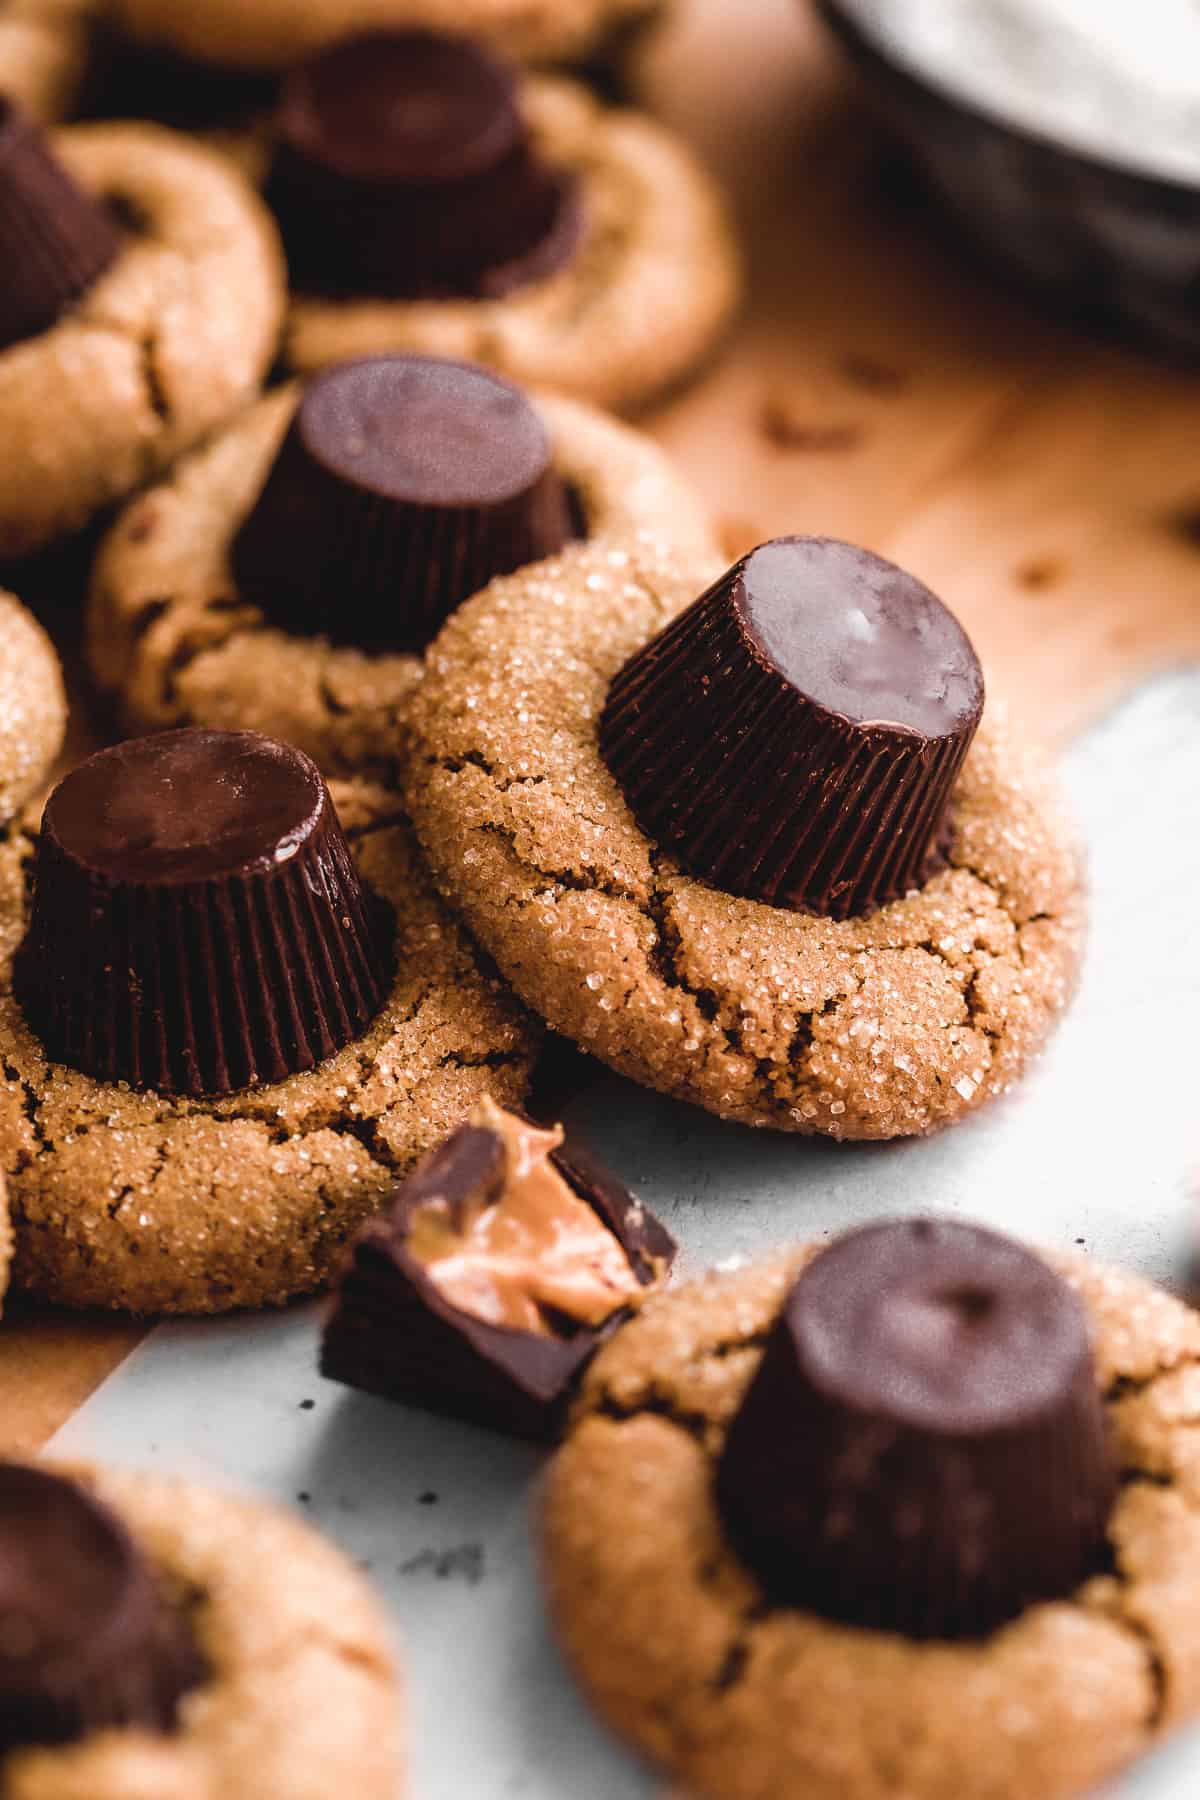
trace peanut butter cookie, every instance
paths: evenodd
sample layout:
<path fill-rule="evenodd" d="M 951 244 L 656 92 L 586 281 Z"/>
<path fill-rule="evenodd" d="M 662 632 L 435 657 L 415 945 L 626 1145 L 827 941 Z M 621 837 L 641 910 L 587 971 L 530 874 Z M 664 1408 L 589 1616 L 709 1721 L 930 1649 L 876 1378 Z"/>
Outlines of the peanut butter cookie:
<path fill-rule="evenodd" d="M 0 1162 L 8 1177 L 16 1240 L 16 1284 L 67 1305 L 198 1313 L 277 1303 L 330 1280 L 353 1233 L 418 1157 L 448 1133 L 485 1092 L 508 1104 L 522 1098 L 539 1036 L 435 897 L 395 796 L 361 784 L 336 788 L 332 806 L 314 767 L 296 751 L 251 734 L 179 733 L 136 740 L 88 760 L 54 791 L 42 827 L 31 929 L 0 990 Z"/>
<path fill-rule="evenodd" d="M 950 785 L 950 803 L 927 876 L 853 917 L 832 917 L 724 890 L 725 873 L 699 879 L 639 824 L 600 751 L 598 728 L 615 677 L 710 581 L 716 569 L 658 553 L 599 544 L 571 547 L 558 559 L 498 581 L 450 620 L 427 657 L 427 675 L 410 713 L 414 747 L 405 778 L 408 803 L 436 880 L 519 993 L 555 1028 L 637 1082 L 743 1123 L 853 1139 L 923 1134 L 950 1123 L 1015 1081 L 1042 1044 L 1073 991 L 1084 931 L 1080 857 L 1045 768 L 992 707 Z M 741 812 L 750 819 L 758 793 L 795 821 L 817 816 L 806 802 L 787 803 L 782 775 L 792 750 L 800 770 L 801 733 L 751 696 L 731 737 L 764 758 L 748 780 Z M 673 701 L 674 733 L 664 710 L 661 791 L 689 800 L 708 793 L 692 755 L 720 754 L 720 732 L 706 738 L 705 693 L 722 684 L 718 668 Z M 728 848 L 740 828 L 712 799 L 713 845 Z M 867 817 L 861 794 L 830 809 L 838 817 Z M 914 733 L 919 770 L 935 767 Z M 701 632 L 719 662 L 724 638 Z M 876 750 L 867 747 L 859 767 L 877 768 Z"/>
<path fill-rule="evenodd" d="M 764 1800 L 801 1792 L 809 1800 L 876 1800 L 901 1792 L 915 1800 L 1058 1800 L 1092 1791 L 1200 1706 L 1194 1599 L 1200 1535 L 1193 1416 L 1200 1379 L 1200 1320 L 1184 1306 L 1129 1274 L 1058 1254 L 1045 1258 L 1078 1296 L 1091 1337 L 1092 1382 L 1119 1477 L 1094 1569 L 1060 1595 L 1020 1604 L 1006 1623 L 970 1634 L 853 1624 L 810 1604 L 782 1600 L 730 1541 L 729 1466 L 755 1396 L 766 1395 L 766 1357 L 777 1357 L 785 1314 L 796 1339 L 797 1276 L 824 1264 L 813 1245 L 654 1299 L 600 1354 L 587 1374 L 571 1432 L 550 1471 L 543 1514 L 544 1560 L 552 1616 L 568 1656 L 604 1718 L 698 1793 L 728 1800 Z M 996 1329 L 973 1314 L 983 1282 L 893 1302 L 892 1331 L 918 1365 L 944 1347 Z M 1078 1499 L 1075 1464 L 1008 1459 L 1012 1477 L 1040 1491 L 1060 1475 L 1059 1505 Z M 798 1568 L 872 1552 L 853 1536 L 851 1531 L 804 1538 Z M 893 1479 L 917 1468 L 892 1430 L 843 1470 L 847 1491 L 896 1445 Z M 785 1459 L 799 1443 L 810 1471 L 822 1454 L 808 1428 L 789 1417 L 772 1434 Z M 924 1466 L 968 1481 L 963 1419 L 948 1462 Z M 754 1470 L 755 1494 L 786 1524 L 785 1495 L 771 1492 L 764 1464 Z M 923 1408 L 899 1379 L 881 1384 L 889 1407 Z M 807 1380 L 834 1378 L 810 1338 Z M 961 1579 L 977 1573 L 960 1534 L 946 1552 L 962 1556 Z M 881 1518 L 905 1523 L 892 1507 L 897 1489 L 880 1487 Z M 987 1389 L 1001 1409 L 1012 1395 L 1012 1375 Z M 870 1595 L 846 1578 L 838 1590 L 856 1606 Z M 956 1404 L 957 1382 L 948 1382 L 936 1406 Z M 897 1592 L 916 1567 L 900 1556 Z M 1025 1513 L 1042 1531 L 1047 1518 L 1029 1505 Z"/>
<path fill-rule="evenodd" d="M 280 522 L 253 560 L 267 613 L 239 588 L 232 551 L 294 420 L 301 391 L 294 386 L 268 396 L 208 445 L 181 462 L 167 481 L 135 499 L 116 523 L 96 560 L 88 618 L 88 658 L 98 685 L 115 698 L 130 729 L 154 729 L 186 723 L 251 727 L 275 733 L 302 747 L 330 772 L 387 771 L 397 763 L 401 728 L 424 665 L 419 649 L 363 648 L 362 640 L 388 636 L 369 615 L 401 607 L 401 592 L 351 593 L 347 560 L 336 547 L 354 533 L 342 511 L 317 495 L 289 527 Z M 672 542 L 691 557 L 711 550 L 709 528 L 698 500 L 651 440 L 578 402 L 538 392 L 531 403 L 552 445 L 551 471 L 566 491 L 577 529 L 589 537 Z M 299 592 L 308 568 L 319 574 L 328 555 L 304 535 L 311 527 L 337 552 L 327 580 L 331 616 L 305 619 Z M 454 383 L 453 404 L 469 408 L 479 387 L 490 408 L 497 386 L 450 367 L 443 379 Z M 428 499 L 419 518 L 397 517 L 396 539 L 420 535 L 422 593 L 429 579 Z M 399 393 L 396 438 L 421 434 L 404 391 Z M 364 572 L 364 584 L 378 581 L 382 564 L 375 530 L 372 568 Z M 497 443 L 504 418 L 487 427 Z M 454 479 L 461 479 L 462 455 L 454 457 Z M 484 558 L 479 586 L 493 572 Z M 405 641 L 398 621 L 392 643 Z"/>
<path fill-rule="evenodd" d="M 157 1475 L 48 1464 L 0 1466 L 0 1529 L 17 1533 L 18 1550 L 4 1560 L 24 1615 L 36 1604 L 37 1639 L 33 1651 L 4 1657 L 3 1683 L 20 1705 L 6 1706 L 5 1772 L 5 1793 L 13 1800 L 201 1800 L 218 1793 L 231 1799 L 319 1800 L 336 1769 L 367 1800 L 396 1800 L 402 1789 L 403 1751 L 399 1677 L 386 1623 L 364 1580 L 339 1551 L 299 1521 L 265 1505 Z M 22 1593 L 21 1576 L 37 1585 Z"/>

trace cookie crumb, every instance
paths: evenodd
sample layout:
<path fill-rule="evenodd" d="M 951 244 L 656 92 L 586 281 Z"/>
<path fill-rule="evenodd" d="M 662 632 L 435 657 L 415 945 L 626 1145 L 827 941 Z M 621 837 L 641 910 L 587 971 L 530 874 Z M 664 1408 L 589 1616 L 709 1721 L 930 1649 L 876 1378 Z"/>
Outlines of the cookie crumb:
<path fill-rule="evenodd" d="M 418 1497 L 418 1504 L 425 1506 L 433 1505 L 438 1503 L 440 1497 L 437 1493 L 431 1490 L 425 1490 Z"/>
<path fill-rule="evenodd" d="M 1033 557 L 1019 565 L 1015 572 L 1016 581 L 1026 589 L 1037 591 L 1048 589 L 1060 583 L 1066 573 L 1066 567 L 1059 558 L 1047 555 Z"/>
<path fill-rule="evenodd" d="M 299 1404 L 299 1410 L 306 1411 L 312 1411 L 315 1407 L 315 1401 L 310 1398 L 302 1400 Z"/>
<path fill-rule="evenodd" d="M 848 452 L 858 447 L 865 435 L 861 426 L 850 423 L 819 424 L 798 417 L 781 401 L 770 397 L 764 404 L 760 417 L 760 429 L 766 440 L 778 448 L 790 451 L 816 453 Z"/>
<path fill-rule="evenodd" d="M 436 1580 L 463 1579 L 470 1586 L 477 1586 L 483 1577 L 485 1566 L 485 1550 L 482 1544 L 473 1542 L 441 1551 L 430 1549 L 423 1550 L 399 1565 L 397 1571 L 401 1576 L 432 1574 Z"/>
<path fill-rule="evenodd" d="M 905 371 L 886 361 L 868 353 L 852 352 L 841 357 L 839 368 L 845 379 L 864 391 L 876 394 L 894 394 L 902 391 L 909 385 L 909 378 Z"/>

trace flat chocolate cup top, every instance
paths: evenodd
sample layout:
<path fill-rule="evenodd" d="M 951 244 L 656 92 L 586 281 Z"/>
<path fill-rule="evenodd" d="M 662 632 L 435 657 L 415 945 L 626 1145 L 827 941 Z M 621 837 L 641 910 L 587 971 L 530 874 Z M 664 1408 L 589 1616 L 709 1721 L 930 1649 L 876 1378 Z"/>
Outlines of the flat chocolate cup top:
<path fill-rule="evenodd" d="M 491 168 L 520 144 L 523 134 L 514 81 L 505 66 L 484 48 L 468 41 L 416 31 L 371 33 L 339 44 L 296 68 L 287 79 L 279 116 L 280 137 L 304 156 L 351 180 L 377 183 L 453 184 Z"/>
<path fill-rule="evenodd" d="M 840 1237 L 811 1264 L 788 1304 L 787 1315 L 796 1354 L 809 1380 L 839 1405 L 866 1414 L 876 1414 L 933 1436 L 1021 1431 L 1056 1407 L 1062 1392 L 1091 1358 L 1083 1304 L 1043 1261 L 1010 1240 L 957 1222 L 918 1220 L 909 1224 L 881 1223 Z"/>
<path fill-rule="evenodd" d="M 1073 1289 L 1031 1251 L 992 1232 L 951 1220 L 886 1221 L 848 1234 L 815 1258 L 801 1274 L 784 1304 L 727 1435 L 717 1468 L 717 1500 L 733 1543 L 775 1602 L 798 1605 L 843 1622 L 923 1639 L 983 1637 L 1034 1603 L 1066 1597 L 1102 1566 L 1117 1471 L 1092 1358 L 1086 1310 Z"/>
<path fill-rule="evenodd" d="M 298 429 L 311 456 L 344 481 L 396 501 L 431 507 L 494 506 L 516 498 L 535 486 L 551 465 L 551 445 L 541 418 L 517 388 L 472 365 L 433 358 L 395 356 L 364 359 L 337 366 L 316 379 L 306 391 L 298 413 Z"/>
<path fill-rule="evenodd" d="M 964 630 L 931 591 L 905 571 L 863 549 L 831 539 L 792 536 L 763 544 L 744 560 L 734 602 L 746 630 L 785 678 L 815 703 L 857 725 L 883 724 L 932 738 L 948 737 L 976 724 L 982 710 L 983 682 L 976 654 Z"/>
<path fill-rule="evenodd" d="M 261 872 L 289 861 L 317 826 L 327 803 L 325 785 L 314 764 L 299 750 L 255 733 L 189 729 L 123 742 L 88 759 L 61 782 L 48 803 L 42 825 L 80 865 L 111 880 L 149 884 L 200 882 L 238 873 Z"/>

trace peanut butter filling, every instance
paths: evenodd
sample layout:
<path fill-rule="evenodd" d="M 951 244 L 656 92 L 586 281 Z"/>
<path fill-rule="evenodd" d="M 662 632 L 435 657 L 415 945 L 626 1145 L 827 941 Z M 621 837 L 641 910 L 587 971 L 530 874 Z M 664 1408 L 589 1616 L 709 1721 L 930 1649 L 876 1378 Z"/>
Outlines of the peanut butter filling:
<path fill-rule="evenodd" d="M 471 1116 L 471 1124 L 494 1134 L 503 1142 L 506 1165 L 504 1190 L 496 1201 L 476 1196 L 453 1212 L 445 1200 L 433 1200 L 413 1213 L 408 1240 L 408 1252 L 423 1264 L 445 1300 L 489 1324 L 545 1336 L 557 1335 L 546 1313 L 558 1314 L 586 1326 L 598 1326 L 641 1292 L 641 1285 L 619 1240 L 557 1172 L 548 1158 L 564 1139 L 561 1129 L 541 1131 L 485 1099 Z"/>

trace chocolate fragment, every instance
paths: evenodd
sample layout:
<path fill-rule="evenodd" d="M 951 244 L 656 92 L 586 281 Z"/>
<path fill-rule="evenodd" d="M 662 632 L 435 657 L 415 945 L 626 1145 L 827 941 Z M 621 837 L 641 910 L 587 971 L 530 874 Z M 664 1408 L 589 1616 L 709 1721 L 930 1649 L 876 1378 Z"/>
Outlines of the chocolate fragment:
<path fill-rule="evenodd" d="M 559 1432 L 575 1382 L 597 1348 L 629 1314 L 621 1294 L 614 1293 L 612 1312 L 598 1323 L 585 1325 L 548 1305 L 546 1271 L 532 1271 L 531 1291 L 540 1296 L 541 1320 L 535 1331 L 491 1322 L 451 1301 L 438 1283 L 436 1265 L 422 1259 L 416 1228 L 434 1210 L 456 1225 L 503 1201 L 512 1168 L 500 1114 L 484 1107 L 434 1151 L 395 1192 L 386 1210 L 359 1233 L 322 1340 L 321 1369 L 327 1377 L 370 1392 L 542 1442 Z M 553 1150 L 548 1162 L 572 1195 L 585 1202 L 622 1251 L 639 1288 L 659 1283 L 673 1262 L 676 1245 L 663 1226 L 610 1175 L 576 1154 Z"/>
<path fill-rule="evenodd" d="M 952 791 L 983 711 L 983 679 L 972 645 L 955 619 L 923 584 L 869 552 L 830 539 L 795 537 L 775 540 L 750 552 L 621 669 L 612 682 L 600 722 L 600 749 L 641 826 L 693 873 L 726 891 L 837 919 L 868 912 L 922 884 L 934 870 Z"/>
<path fill-rule="evenodd" d="M 39 1468 L 0 1462 L 0 1756 L 22 1746 L 67 1744 L 103 1728 L 133 1726 L 166 1733 L 176 1725 L 181 1698 L 204 1678 L 204 1663 L 181 1614 L 172 1608 L 119 1519 L 77 1485 Z"/>
<path fill-rule="evenodd" d="M 1031 1604 L 1065 1596 L 1101 1565 L 1117 1476 L 1090 1351 L 1086 1313 L 1074 1291 L 1034 1254 L 997 1234 L 953 1221 L 912 1220 L 872 1225 L 839 1239 L 804 1271 L 790 1294 L 727 1438 L 717 1470 L 717 1498 L 732 1540 L 776 1601 L 805 1607 L 845 1622 L 926 1639 L 984 1636 Z"/>
<path fill-rule="evenodd" d="M 47 331 L 110 267 L 122 248 L 120 235 L 111 214 L 78 184 L 53 155 L 44 136 L 14 101 L 0 92 L 0 316 L 0 351 Z"/>
<path fill-rule="evenodd" d="M 542 164 L 520 113 L 516 77 L 488 48 L 465 39 L 414 31 L 372 33 L 341 42 L 295 68 L 286 79 L 278 117 L 278 144 L 266 191 L 284 234 L 294 286 L 309 293 L 398 299 L 498 297 L 549 275 L 570 260 L 580 239 L 582 216 L 575 177 Z"/>
<path fill-rule="evenodd" d="M 239 593 L 283 629 L 379 650 L 424 649 L 456 606 L 495 577 L 555 553 L 575 534 L 568 491 L 553 465 L 551 443 L 539 415 L 518 388 L 473 364 L 398 354 L 336 365 L 309 384 L 258 500 L 233 541 L 232 562 Z"/>
<path fill-rule="evenodd" d="M 255 733 L 190 729 L 129 741 L 90 757 L 59 784 L 46 806 L 37 852 L 32 919 L 14 968 L 14 991 L 51 1059 L 105 1080 L 195 1096 L 221 1094 L 311 1068 L 362 1033 L 382 1002 L 388 984 L 384 932 L 362 888 L 323 778 L 301 751 Z"/>

